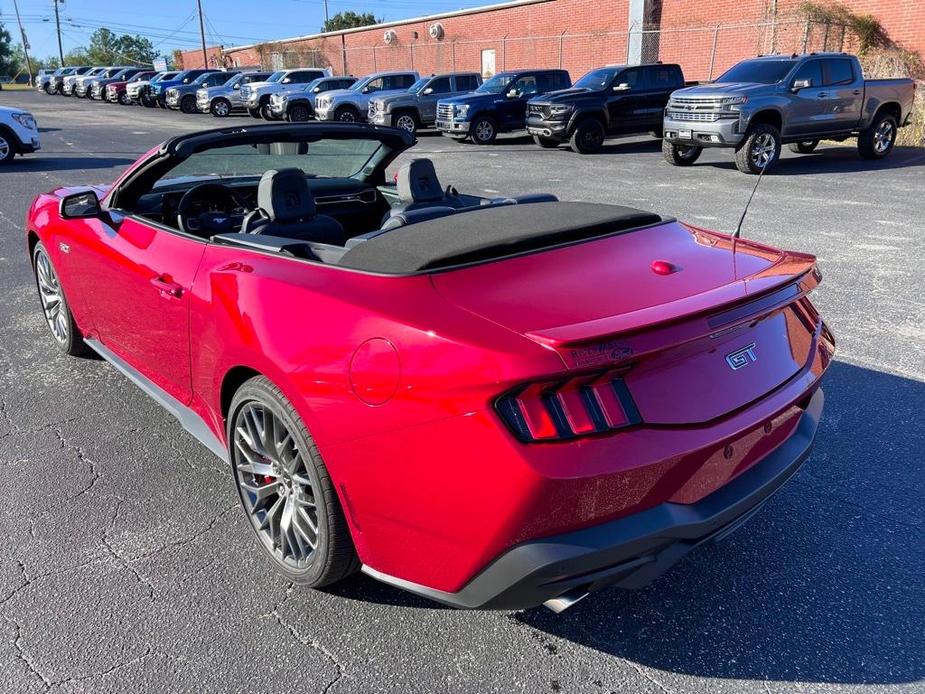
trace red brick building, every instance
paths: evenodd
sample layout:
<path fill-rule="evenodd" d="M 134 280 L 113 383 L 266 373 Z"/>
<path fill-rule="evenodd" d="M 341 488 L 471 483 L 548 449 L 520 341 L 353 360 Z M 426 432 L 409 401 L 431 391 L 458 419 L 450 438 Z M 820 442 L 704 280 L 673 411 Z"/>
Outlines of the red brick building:
<path fill-rule="evenodd" d="M 343 31 L 286 38 L 274 42 L 211 50 L 210 63 L 244 67 L 259 66 L 269 69 L 302 66 L 331 66 L 335 73 L 359 75 L 385 69 L 415 69 L 424 74 L 453 70 L 478 70 L 485 74 L 522 67 L 564 67 L 575 77 L 600 64 L 659 60 L 681 63 L 689 79 L 708 79 L 742 58 L 756 53 L 852 49 L 852 36 L 843 27 L 808 21 L 800 11 L 801 0 L 613 0 L 605 4 L 597 0 L 520 0 Z M 918 0 L 843 0 L 841 4 L 855 12 L 872 14 L 880 21 L 889 37 L 903 48 L 925 55 L 925 3 Z M 201 50 L 183 53 L 184 67 L 201 66 Z"/>

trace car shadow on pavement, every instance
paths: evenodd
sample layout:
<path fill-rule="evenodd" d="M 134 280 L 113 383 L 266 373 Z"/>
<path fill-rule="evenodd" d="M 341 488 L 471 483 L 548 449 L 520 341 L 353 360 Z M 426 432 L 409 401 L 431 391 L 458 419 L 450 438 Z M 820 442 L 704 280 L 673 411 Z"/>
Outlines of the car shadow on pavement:
<path fill-rule="evenodd" d="M 116 157 L 102 157 L 74 155 L 64 157 L 38 155 L 14 160 L 15 162 L 8 170 L 24 173 L 103 169 L 127 166 L 135 162 L 136 158 Z"/>
<path fill-rule="evenodd" d="M 923 534 L 925 467 L 921 464 L 925 443 L 921 404 L 925 399 L 925 383 L 838 362 L 825 378 L 826 407 L 814 452 L 805 467 L 753 520 L 723 543 L 701 547 L 652 585 L 638 592 L 609 590 L 590 596 L 559 616 L 541 608 L 516 613 L 514 619 L 546 633 L 661 671 L 712 678 L 774 682 L 883 684 L 919 682 L 925 674 L 925 556 Z"/>
<path fill-rule="evenodd" d="M 806 155 L 789 155 L 789 151 L 772 166 L 768 168 L 766 175 L 784 176 L 829 173 L 850 173 L 925 166 L 925 148 L 907 147 L 896 147 L 889 156 L 881 160 L 865 160 L 858 155 L 856 147 L 847 145 L 826 147 Z M 695 165 L 735 170 L 735 163 L 730 160 L 703 162 Z"/>

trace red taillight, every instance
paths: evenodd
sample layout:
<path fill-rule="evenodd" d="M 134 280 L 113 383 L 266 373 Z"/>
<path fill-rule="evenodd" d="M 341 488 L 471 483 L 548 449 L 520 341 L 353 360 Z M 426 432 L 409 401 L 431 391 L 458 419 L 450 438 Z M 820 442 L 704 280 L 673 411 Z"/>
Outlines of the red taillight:
<path fill-rule="evenodd" d="M 527 442 L 565 440 L 577 437 L 612 431 L 642 422 L 637 409 L 621 375 L 626 370 L 601 372 L 556 380 L 527 384 L 499 398 L 496 407 L 503 420 L 520 440 Z"/>

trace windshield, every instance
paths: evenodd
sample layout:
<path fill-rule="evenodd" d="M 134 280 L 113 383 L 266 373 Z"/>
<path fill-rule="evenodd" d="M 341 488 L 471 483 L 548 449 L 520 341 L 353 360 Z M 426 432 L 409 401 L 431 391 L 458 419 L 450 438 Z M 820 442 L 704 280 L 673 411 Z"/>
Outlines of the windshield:
<path fill-rule="evenodd" d="M 573 86 L 576 88 L 581 88 L 593 90 L 600 90 L 606 88 L 619 68 L 606 68 L 591 71 L 580 78 Z"/>
<path fill-rule="evenodd" d="M 277 82 L 282 79 L 282 77 L 287 73 L 284 71 L 276 71 L 269 76 L 266 80 L 266 82 Z"/>
<path fill-rule="evenodd" d="M 215 77 L 215 73 L 204 73 L 193 80 L 190 84 L 196 85 L 200 85 L 204 82 L 210 79 Z"/>
<path fill-rule="evenodd" d="M 409 92 L 416 93 L 423 89 L 430 82 L 431 78 L 429 77 L 418 79 L 418 80 L 411 85 L 408 90 Z"/>
<path fill-rule="evenodd" d="M 297 167 L 310 177 L 337 178 L 353 177 L 362 172 L 369 162 L 386 149 L 377 139 L 322 139 L 310 142 L 276 142 L 268 144 L 243 144 L 213 148 L 192 154 L 166 174 L 154 187 L 181 182 L 176 179 L 207 179 L 246 178 L 259 179 L 267 170 Z"/>
<path fill-rule="evenodd" d="M 182 71 L 177 73 L 171 78 L 169 79 L 182 81 L 184 79 L 188 76 L 190 71 Z"/>
<path fill-rule="evenodd" d="M 483 83 L 475 92 L 476 93 L 498 94 L 502 93 L 511 80 L 511 75 L 505 74 L 498 74 Z"/>
<path fill-rule="evenodd" d="M 728 83 L 739 82 L 765 84 L 774 84 L 783 80 L 796 63 L 792 60 L 748 60 L 737 64 L 721 75 L 715 82 L 720 83 Z"/>
<path fill-rule="evenodd" d="M 360 80 L 359 80 L 353 85 L 349 89 L 353 91 L 360 91 L 372 81 L 376 77 L 372 76 L 369 76 Z"/>

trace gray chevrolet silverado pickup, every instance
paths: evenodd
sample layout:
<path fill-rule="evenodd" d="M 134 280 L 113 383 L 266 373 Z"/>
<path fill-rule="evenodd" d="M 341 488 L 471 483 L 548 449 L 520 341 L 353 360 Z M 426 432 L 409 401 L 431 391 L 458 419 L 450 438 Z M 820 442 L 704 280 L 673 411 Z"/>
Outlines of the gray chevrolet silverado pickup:
<path fill-rule="evenodd" d="M 663 115 L 663 155 L 670 164 L 681 166 L 693 164 L 705 147 L 735 148 L 736 167 L 742 172 L 756 174 L 779 157 L 782 144 L 788 144 L 792 152 L 811 153 L 822 139 L 844 140 L 856 136 L 859 154 L 865 159 L 879 159 L 888 155 L 894 146 L 898 128 L 908 124 L 914 95 L 914 82 L 909 78 L 865 80 L 857 57 L 842 53 L 814 53 L 788 56 L 773 55 L 744 60 L 731 68 L 714 82 L 673 92 Z"/>
<path fill-rule="evenodd" d="M 473 91 L 481 85 L 482 79 L 480 74 L 472 72 L 458 72 L 423 77 L 416 82 L 405 92 L 392 93 L 369 99 L 368 106 L 368 123 L 398 127 L 415 134 L 420 127 L 432 127 L 436 120 L 437 103 L 439 99 L 456 96 Z"/>

